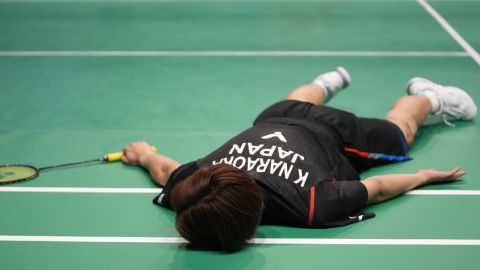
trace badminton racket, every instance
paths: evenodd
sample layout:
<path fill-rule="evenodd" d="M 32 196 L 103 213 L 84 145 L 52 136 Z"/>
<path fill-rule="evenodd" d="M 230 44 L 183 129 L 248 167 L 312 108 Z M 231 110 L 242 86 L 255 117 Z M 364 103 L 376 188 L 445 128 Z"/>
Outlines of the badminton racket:
<path fill-rule="evenodd" d="M 73 166 L 78 165 L 90 163 L 101 162 L 111 162 L 121 160 L 123 156 L 123 152 L 113 153 L 107 154 L 102 157 L 94 159 L 55 165 L 43 167 L 38 168 L 34 166 L 25 164 L 10 164 L 0 165 L 0 184 L 7 184 L 29 180 L 34 179 L 39 176 L 40 172 L 47 170 L 56 168 Z M 156 147 L 152 147 L 152 152 L 157 152 Z"/>

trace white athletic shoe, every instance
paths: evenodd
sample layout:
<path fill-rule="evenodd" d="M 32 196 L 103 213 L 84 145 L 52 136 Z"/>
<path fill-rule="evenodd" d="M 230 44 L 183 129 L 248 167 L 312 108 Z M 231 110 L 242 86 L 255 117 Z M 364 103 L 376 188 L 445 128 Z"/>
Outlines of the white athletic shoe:
<path fill-rule="evenodd" d="M 313 83 L 321 86 L 326 92 L 326 101 L 332 97 L 339 91 L 347 87 L 351 82 L 351 78 L 347 70 L 343 67 L 337 67 L 336 71 L 331 71 L 320 75 L 316 77 Z"/>
<path fill-rule="evenodd" d="M 477 113 L 477 107 L 471 96 L 468 95 L 467 92 L 459 88 L 451 86 L 442 86 L 424 78 L 418 77 L 414 77 L 407 83 L 407 91 L 409 95 L 424 95 L 426 91 L 430 91 L 434 94 L 433 97 L 437 97 L 439 106 L 438 110 L 429 115 L 424 124 L 427 125 L 437 124 L 442 122 L 449 126 L 453 126 L 449 121 L 466 120 L 470 120 L 474 119 Z"/>

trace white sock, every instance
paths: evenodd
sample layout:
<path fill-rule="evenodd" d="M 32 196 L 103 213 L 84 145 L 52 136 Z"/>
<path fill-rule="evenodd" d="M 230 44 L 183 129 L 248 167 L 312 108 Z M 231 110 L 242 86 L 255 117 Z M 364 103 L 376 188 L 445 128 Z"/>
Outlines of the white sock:
<path fill-rule="evenodd" d="M 431 113 L 434 114 L 440 110 L 440 102 L 438 97 L 436 93 L 432 91 L 428 90 L 424 91 L 419 94 L 428 98 L 431 104 L 432 110 L 431 108 Z"/>
<path fill-rule="evenodd" d="M 337 67 L 337 69 L 333 71 L 328 72 L 318 75 L 312 83 L 319 86 L 323 89 L 324 93 L 324 100 L 325 102 L 332 98 L 335 94 L 346 87 L 350 84 L 351 80 L 350 76 L 345 68 L 341 67 Z"/>
<path fill-rule="evenodd" d="M 325 84 L 322 80 L 317 78 L 312 82 L 313 84 L 321 87 L 324 93 L 324 102 L 328 101 L 333 95 L 335 93 L 330 93 Z"/>

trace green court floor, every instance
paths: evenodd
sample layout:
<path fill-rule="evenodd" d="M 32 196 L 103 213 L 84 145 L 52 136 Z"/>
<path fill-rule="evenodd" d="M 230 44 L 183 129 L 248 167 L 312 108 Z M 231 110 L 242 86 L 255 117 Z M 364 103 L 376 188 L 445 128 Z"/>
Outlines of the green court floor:
<path fill-rule="evenodd" d="M 158 147 L 159 151 L 184 163 L 199 158 L 251 124 L 256 115 L 273 102 L 283 99 L 292 88 L 311 81 L 316 75 L 341 65 L 349 69 L 353 84 L 328 104 L 369 117 L 383 117 L 395 100 L 405 93 L 406 82 L 413 76 L 423 76 L 443 84 L 452 84 L 468 90 L 476 102 L 480 104 L 480 37 L 477 27 L 480 23 L 480 1 L 367 0 L 313 1 L 198 0 L 194 1 L 149 0 L 145 1 L 90 0 L 16 1 L 0 0 L 0 164 L 23 163 L 41 166 L 100 157 L 106 153 L 119 151 L 131 141 L 145 140 Z M 368 208 L 377 214 L 376 218 L 345 227 L 319 230 L 270 226 L 260 227 L 253 246 L 233 254 L 188 250 L 185 243 L 179 243 L 174 226 L 175 214 L 150 203 L 159 189 L 142 169 L 121 164 L 98 164 L 45 172 L 36 180 L 0 187 L 0 269 L 298 269 L 316 268 L 421 269 L 478 269 L 480 246 L 480 220 L 477 209 L 480 204 L 480 169 L 478 160 L 480 127 L 476 121 L 456 123 L 456 127 L 440 126 L 422 128 L 410 153 L 413 161 L 376 168 L 364 173 L 362 178 L 377 174 L 414 172 L 422 168 L 448 169 L 459 164 L 468 173 L 462 180 L 451 184 L 423 187 L 420 191 Z M 468 51 L 423 7 L 425 3 L 433 8 L 473 50 Z"/>

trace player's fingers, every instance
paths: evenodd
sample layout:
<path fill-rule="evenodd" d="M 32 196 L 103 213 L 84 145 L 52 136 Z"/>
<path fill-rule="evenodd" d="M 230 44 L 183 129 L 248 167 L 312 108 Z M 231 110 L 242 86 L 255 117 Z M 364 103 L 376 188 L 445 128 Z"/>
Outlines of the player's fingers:
<path fill-rule="evenodd" d="M 455 180 L 465 175 L 465 171 L 459 171 L 459 172 L 454 174 L 454 176 L 453 176 Z"/>
<path fill-rule="evenodd" d="M 129 164 L 128 150 L 128 146 L 123 149 L 122 162 L 125 162 L 123 163 Z"/>
<path fill-rule="evenodd" d="M 456 180 L 464 175 L 465 175 L 465 171 L 461 170 L 461 167 L 457 166 L 458 167 L 455 167 L 451 170 L 448 173 L 448 178 L 452 180 Z"/>
<path fill-rule="evenodd" d="M 459 166 L 454 167 L 451 171 L 451 172 L 455 173 L 459 171 L 460 171 L 461 167 Z"/>
<path fill-rule="evenodd" d="M 121 160 L 122 160 L 123 163 L 128 164 L 129 162 L 128 157 L 127 159 L 126 155 L 123 155 Z"/>
<path fill-rule="evenodd" d="M 449 177 L 450 176 L 453 176 L 457 174 L 460 170 L 461 168 L 458 166 L 455 167 L 448 172 Z"/>

